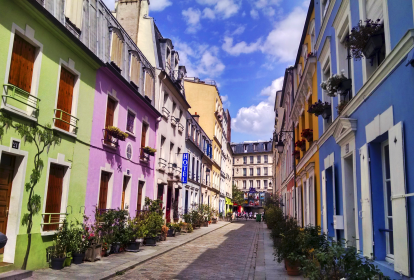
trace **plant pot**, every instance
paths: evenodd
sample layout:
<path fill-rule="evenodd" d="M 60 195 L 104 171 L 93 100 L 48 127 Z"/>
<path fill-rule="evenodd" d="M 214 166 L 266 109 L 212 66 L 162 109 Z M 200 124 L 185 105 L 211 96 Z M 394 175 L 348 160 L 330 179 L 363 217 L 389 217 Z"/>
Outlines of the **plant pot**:
<path fill-rule="evenodd" d="M 291 262 L 287 259 L 284 260 L 286 269 L 289 276 L 299 276 L 301 273 L 299 269 L 299 262 Z"/>
<path fill-rule="evenodd" d="M 71 266 L 72 260 L 72 253 L 70 252 L 68 252 L 66 258 L 64 262 L 64 267 L 68 267 Z"/>
<path fill-rule="evenodd" d="M 132 241 L 127 243 L 126 251 L 129 252 L 138 252 L 139 250 L 140 242 Z"/>
<path fill-rule="evenodd" d="M 51 268 L 55 270 L 61 270 L 63 267 L 64 263 L 66 259 L 66 257 L 60 258 L 53 258 L 52 256 L 51 261 Z"/>
<path fill-rule="evenodd" d="M 156 237 L 145 237 L 144 240 L 145 245 L 148 246 L 156 246 Z"/>
<path fill-rule="evenodd" d="M 94 244 L 87 248 L 85 252 L 85 260 L 93 262 L 101 259 L 101 255 L 102 245 L 100 244 Z"/>
<path fill-rule="evenodd" d="M 71 261 L 75 264 L 79 264 L 83 263 L 83 261 L 85 257 L 85 253 L 74 253 L 72 254 L 73 260 Z"/>
<path fill-rule="evenodd" d="M 209 225 L 208 221 L 203 222 L 201 223 L 201 227 L 208 227 L 208 223 Z"/>
<path fill-rule="evenodd" d="M 161 234 L 160 237 L 160 241 L 166 241 L 167 237 L 167 235 Z"/>
<path fill-rule="evenodd" d="M 106 249 L 102 249 L 101 252 L 101 257 L 107 257 L 108 255 L 108 250 Z"/>
<path fill-rule="evenodd" d="M 121 244 L 120 242 L 116 242 L 112 243 L 112 244 L 110 253 L 115 254 L 119 253 L 120 252 Z"/>
<path fill-rule="evenodd" d="M 331 107 L 326 107 L 328 108 L 325 108 L 322 114 L 322 117 L 325 119 L 329 119 L 331 116 Z"/>
<path fill-rule="evenodd" d="M 344 80 L 340 83 L 339 88 L 340 95 L 344 95 L 348 93 L 349 89 L 350 91 L 352 87 L 352 79 L 347 79 L 345 80 Z"/>
<path fill-rule="evenodd" d="M 217 223 L 217 219 L 212 219 L 212 223 L 215 224 Z"/>
<path fill-rule="evenodd" d="M 372 35 L 365 46 L 362 51 L 366 59 L 367 58 L 368 59 L 372 57 L 380 51 L 384 43 L 383 36 L 382 32 L 381 34 Z"/>
<path fill-rule="evenodd" d="M 175 237 L 176 231 L 175 233 L 175 229 L 172 228 L 168 230 L 168 232 L 167 236 L 170 237 Z"/>

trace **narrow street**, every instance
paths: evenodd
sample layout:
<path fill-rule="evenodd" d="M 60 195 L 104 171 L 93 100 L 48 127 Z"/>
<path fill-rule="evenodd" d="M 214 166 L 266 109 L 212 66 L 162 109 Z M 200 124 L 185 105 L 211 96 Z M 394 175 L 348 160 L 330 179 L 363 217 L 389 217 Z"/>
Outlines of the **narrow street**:
<path fill-rule="evenodd" d="M 133 269 L 127 271 L 124 275 L 116 276 L 115 279 L 234 279 L 303 279 L 300 277 L 288 277 L 285 271 L 283 265 L 279 264 L 273 260 L 271 240 L 268 237 L 268 231 L 265 227 L 264 223 L 257 223 L 252 220 L 245 221 L 239 220 L 162 255 L 137 266 Z"/>

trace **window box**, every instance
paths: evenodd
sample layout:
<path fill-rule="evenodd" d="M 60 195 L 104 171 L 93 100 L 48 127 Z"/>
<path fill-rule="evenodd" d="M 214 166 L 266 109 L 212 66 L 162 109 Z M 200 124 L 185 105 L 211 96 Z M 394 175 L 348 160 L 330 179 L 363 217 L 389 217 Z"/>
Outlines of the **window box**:
<path fill-rule="evenodd" d="M 341 81 L 338 88 L 340 96 L 341 95 L 345 95 L 351 90 L 352 86 L 352 79 L 348 79 Z"/>
<path fill-rule="evenodd" d="M 295 143 L 295 147 L 298 147 L 300 150 L 305 151 L 306 149 L 306 141 L 304 140 L 299 140 Z"/>
<path fill-rule="evenodd" d="M 313 114 L 316 116 L 318 116 L 322 115 L 325 111 L 329 110 L 330 112 L 331 108 L 331 104 L 327 102 L 323 102 L 319 100 L 318 101 L 311 105 L 308 110 L 308 113 Z"/>
<path fill-rule="evenodd" d="M 156 149 L 154 149 L 148 146 L 147 146 L 143 148 L 142 149 L 144 153 L 149 155 L 150 156 L 154 156 L 156 151 Z"/>
<path fill-rule="evenodd" d="M 304 129 L 301 134 L 301 137 L 306 139 L 308 142 L 312 142 L 313 140 L 313 130 L 311 129 Z"/>
<path fill-rule="evenodd" d="M 123 132 L 118 128 L 113 126 L 109 126 L 103 130 L 107 131 L 106 132 L 106 134 L 113 138 L 114 138 L 121 141 L 125 141 L 125 140 L 128 136 L 128 134 L 124 132 Z"/>
<path fill-rule="evenodd" d="M 169 116 L 170 116 L 170 112 L 169 111 L 166 107 L 162 107 L 162 116 L 166 119 L 168 120 Z"/>
<path fill-rule="evenodd" d="M 178 130 L 179 132 L 183 132 L 184 130 L 184 126 L 180 123 L 178 123 Z"/>
<path fill-rule="evenodd" d="M 177 119 L 173 116 L 171 116 L 171 125 L 175 127 L 176 125 L 177 127 Z"/>
<path fill-rule="evenodd" d="M 354 59 L 358 60 L 364 57 L 368 59 L 371 58 L 380 51 L 385 43 L 384 34 L 384 30 L 383 25 L 378 22 L 381 20 L 374 21 L 368 18 L 367 20 L 359 22 L 357 26 L 352 28 L 351 33 L 348 37 L 346 41 L 346 45 L 351 49 L 351 55 Z"/>
<path fill-rule="evenodd" d="M 331 107 L 329 106 L 330 107 L 325 107 L 323 112 L 322 113 L 322 117 L 326 120 L 330 118 L 331 116 Z"/>
<path fill-rule="evenodd" d="M 300 158 L 300 151 L 296 150 L 295 149 L 292 155 L 296 158 L 295 159 L 299 160 Z"/>

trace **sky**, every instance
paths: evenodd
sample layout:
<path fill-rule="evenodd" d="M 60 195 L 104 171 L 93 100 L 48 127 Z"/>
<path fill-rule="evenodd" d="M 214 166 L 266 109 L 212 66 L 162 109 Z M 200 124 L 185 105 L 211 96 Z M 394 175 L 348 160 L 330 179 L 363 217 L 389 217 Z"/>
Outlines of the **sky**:
<path fill-rule="evenodd" d="M 274 126 L 274 103 L 276 91 L 282 89 L 283 77 L 286 68 L 294 64 L 310 0 L 150 0 L 150 16 L 153 17 L 164 38 L 171 38 L 175 49 L 179 52 L 180 64 L 186 66 L 188 77 L 198 77 L 203 80 L 216 80 L 223 103 L 225 109 L 229 109 L 232 120 L 232 142 L 267 140 L 271 139 Z M 103 0 L 110 9 L 114 8 L 115 0 Z"/>

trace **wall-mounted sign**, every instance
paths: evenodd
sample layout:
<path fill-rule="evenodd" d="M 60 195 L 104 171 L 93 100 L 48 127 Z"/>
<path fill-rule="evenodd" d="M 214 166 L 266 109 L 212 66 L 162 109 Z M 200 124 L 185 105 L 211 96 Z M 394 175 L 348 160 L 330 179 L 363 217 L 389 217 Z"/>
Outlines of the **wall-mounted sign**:
<path fill-rule="evenodd" d="M 189 157 L 188 153 L 183 153 L 182 164 L 181 182 L 184 184 L 188 183 L 187 182 L 188 164 Z"/>
<path fill-rule="evenodd" d="M 256 193 L 256 189 L 252 187 L 249 189 L 249 193 Z"/>
<path fill-rule="evenodd" d="M 12 143 L 12 148 L 15 149 L 19 149 L 20 143 L 19 141 L 13 140 Z"/>

